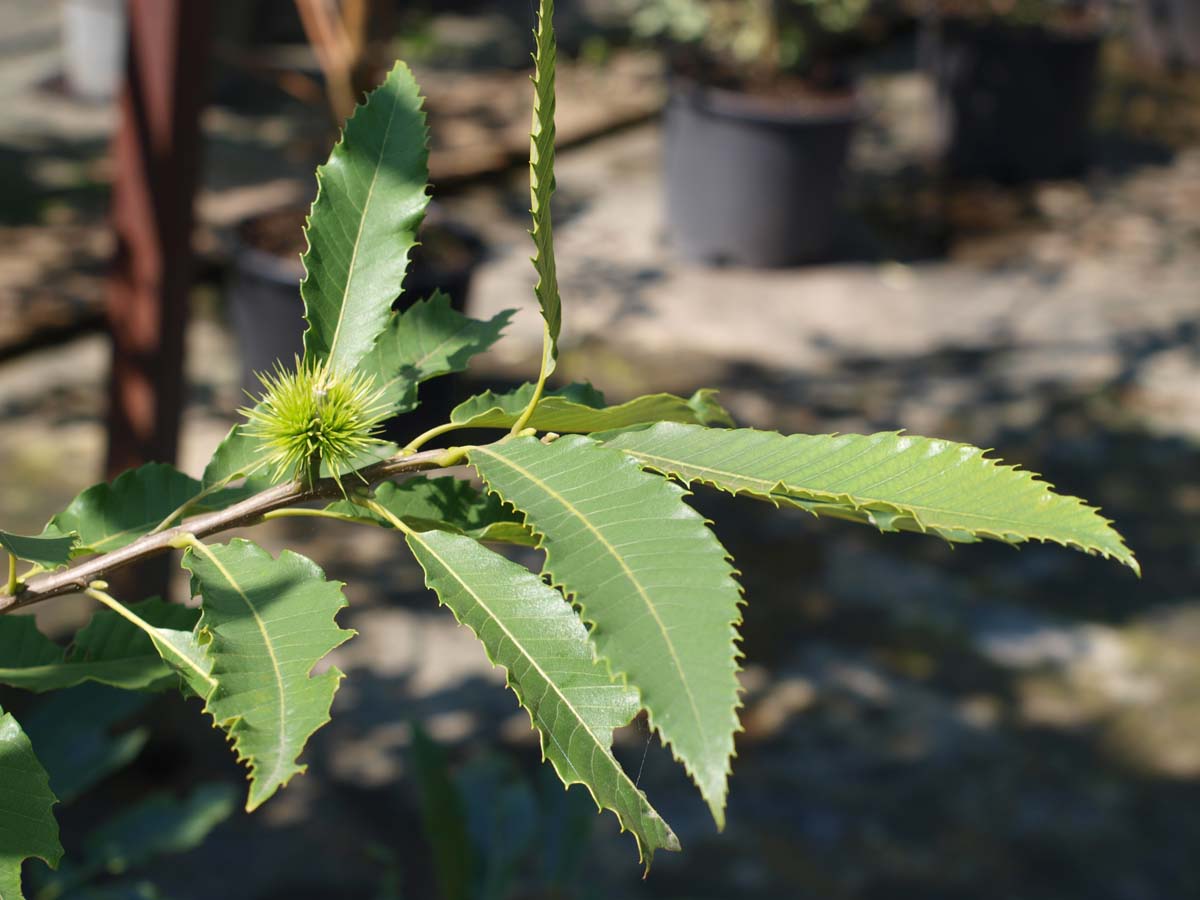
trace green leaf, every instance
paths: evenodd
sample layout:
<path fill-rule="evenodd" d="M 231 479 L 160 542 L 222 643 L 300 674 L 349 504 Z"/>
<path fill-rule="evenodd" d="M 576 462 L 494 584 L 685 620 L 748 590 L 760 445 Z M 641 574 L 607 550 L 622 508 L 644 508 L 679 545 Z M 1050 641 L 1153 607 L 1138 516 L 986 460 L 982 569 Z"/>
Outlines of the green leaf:
<path fill-rule="evenodd" d="M 530 883 L 530 857 L 538 842 L 539 813 L 536 796 L 511 759 L 495 755 L 472 758 L 457 773 L 457 787 L 465 800 L 468 829 L 474 843 L 478 860 L 471 900 L 511 900 L 520 882 Z"/>
<path fill-rule="evenodd" d="M 528 424 L 543 431 L 588 433 L 622 428 L 651 422 L 666 421 L 708 424 L 730 424 L 728 413 L 712 400 L 716 391 L 702 390 L 687 399 L 664 393 L 642 396 L 618 405 L 595 410 L 556 396 L 545 397 L 539 404 Z"/>
<path fill-rule="evenodd" d="M 211 676 L 218 683 L 207 696 L 206 709 L 218 725 L 229 733 L 240 761 L 248 762 L 252 780 L 246 809 L 252 812 L 305 767 L 295 763 L 309 737 L 328 721 L 331 701 L 343 674 L 335 668 L 311 678 L 312 668 L 328 653 L 354 634 L 335 625 L 336 613 L 346 605 L 340 583 L 326 581 L 320 568 L 309 559 L 286 550 L 276 559 L 249 541 L 237 539 L 223 545 L 191 545 L 182 563 L 192 573 L 192 590 L 202 597 L 202 613 L 196 629 L 212 663 Z"/>
<path fill-rule="evenodd" d="M 740 622 L 740 593 L 725 551 L 700 516 L 684 502 L 685 491 L 667 480 L 645 473 L 626 455 L 580 436 L 567 436 L 547 445 L 531 437 L 470 449 L 469 458 L 489 488 L 527 515 L 526 523 L 543 538 L 547 575 L 579 604 L 599 655 L 639 690 L 650 720 L 692 776 L 721 827 L 738 703 L 736 624 Z"/>
<path fill-rule="evenodd" d="M 78 534 L 72 533 L 64 534 L 56 528 L 47 528 L 41 535 L 27 536 L 0 531 L 0 545 L 17 559 L 29 561 L 50 569 L 66 565 L 70 559 L 72 550 L 78 542 Z"/>
<path fill-rule="evenodd" d="M 605 407 L 603 396 L 589 385 L 572 385 L 544 395 L 527 424 L 539 430 L 563 433 L 605 431 L 661 421 L 671 421 L 706 424 L 731 424 L 728 413 L 714 401 L 715 391 L 701 390 L 688 399 L 664 393 L 642 396 L 613 407 Z M 451 421 L 464 427 L 509 428 L 515 423 L 532 398 L 535 385 L 526 384 L 509 393 L 499 394 L 488 391 L 464 401 L 451 412 Z"/>
<path fill-rule="evenodd" d="M 252 493 L 270 486 L 271 481 L 267 474 L 267 468 L 261 453 L 261 441 L 245 434 L 242 429 L 242 423 L 233 426 L 214 452 L 202 475 L 202 485 L 207 490 L 242 477 L 258 475 L 247 480 L 247 492 Z"/>
<path fill-rule="evenodd" d="M 472 356 L 487 350 L 500 338 L 512 315 L 512 311 L 504 311 L 487 321 L 476 320 L 463 315 L 451 307 L 449 297 L 439 291 L 427 300 L 419 301 L 401 312 L 393 313 L 374 347 L 359 365 L 360 370 L 374 375 L 376 387 L 384 390 L 383 403 L 397 413 L 410 411 L 417 406 L 417 388 L 420 383 L 449 373 L 465 371 Z"/>
<path fill-rule="evenodd" d="M 0 616 L 0 660 L 5 664 L 0 670 L 0 683 L 18 687 L 27 687 L 20 680 L 20 673 L 54 666 L 63 660 L 64 650 L 40 632 L 32 615 L 18 615 Z M 59 685 L 51 685 L 44 689 L 51 689 Z"/>
<path fill-rule="evenodd" d="M 67 666 L 97 666 L 103 663 L 124 663 L 128 673 L 124 681 L 108 680 L 104 682 L 127 689 L 161 689 L 172 686 L 175 680 L 170 670 L 162 666 L 162 660 L 177 668 L 182 661 L 193 660 L 191 667 L 206 670 L 209 666 L 192 633 L 199 618 L 198 610 L 153 598 L 128 608 L 154 629 L 148 634 L 114 612 L 107 610 L 97 612 L 87 626 L 79 631 L 67 655 Z"/>
<path fill-rule="evenodd" d="M 183 801 L 165 793 L 154 794 L 124 809 L 95 828 L 87 836 L 84 853 L 80 861 L 71 860 L 41 888 L 40 896 L 79 898 L 85 900 L 151 900 L 162 896 L 150 885 L 133 881 L 110 883 L 97 888 L 96 883 L 107 876 L 126 873 L 144 866 L 159 856 L 186 852 L 200 846 L 216 826 L 227 820 L 236 807 L 236 791 L 231 786 L 217 783 L 200 784 Z"/>
<path fill-rule="evenodd" d="M 211 675 L 212 661 L 206 650 L 207 637 L 202 640 L 195 632 L 157 627 L 136 613 L 141 607 L 127 607 L 102 592 L 89 592 L 98 599 L 105 598 L 105 602 L 125 625 L 141 632 L 162 660 L 182 678 L 184 686 L 200 697 L 207 697 L 216 682 Z M 197 621 L 194 617 L 175 613 L 164 614 L 151 605 L 151 616 L 181 623 Z M 132 643 L 134 636 L 121 629 L 116 633 Z M 164 672 L 159 678 L 168 680 Z"/>
<path fill-rule="evenodd" d="M 159 856 L 182 853 L 200 846 L 212 830 L 232 815 L 236 805 L 236 791 L 229 785 L 216 783 L 198 785 L 185 800 L 181 801 L 166 793 L 155 794 L 113 817 L 89 834 L 86 844 L 86 854 L 82 866 L 89 871 L 122 872 L 144 864 Z"/>
<path fill-rule="evenodd" d="M 532 226 L 531 234 L 536 247 L 533 262 L 538 278 L 535 290 L 549 339 L 545 342 L 542 371 L 546 376 L 554 370 L 557 358 L 557 343 L 561 329 L 561 307 L 554 252 L 551 206 L 551 199 L 555 189 L 555 90 L 556 42 L 553 22 L 554 0 L 540 0 L 536 36 L 533 123 L 531 133 L 530 162 L 530 183 Z"/>
<path fill-rule="evenodd" d="M 396 455 L 400 448 L 393 442 L 384 442 L 379 444 L 372 445 L 350 461 L 342 471 L 338 472 L 339 476 L 344 476 L 357 470 L 384 460 Z M 333 473 L 328 464 L 323 461 L 320 471 L 322 477 L 330 477 Z"/>
<path fill-rule="evenodd" d="M 413 726 L 412 756 L 416 784 L 419 794 L 422 829 L 432 851 L 433 865 L 441 900 L 471 900 L 474 860 L 473 849 L 467 827 L 467 817 L 462 795 L 452 780 L 444 753 L 420 727 Z"/>
<path fill-rule="evenodd" d="M 589 855 L 589 848 L 594 830 L 594 815 L 585 802 L 581 804 L 579 795 L 561 791 L 552 774 L 543 769 L 538 772 L 537 788 L 541 837 L 539 843 L 539 867 L 550 894 L 569 894 L 571 885 L 578 883 L 582 877 L 583 866 Z"/>
<path fill-rule="evenodd" d="M 52 518 L 42 534 L 53 535 L 74 532 L 79 534 L 79 543 L 72 555 L 109 552 L 127 545 L 157 527 L 165 518 L 202 493 L 202 483 L 164 463 L 150 463 L 120 475 L 111 483 L 96 484 L 79 494 L 65 510 Z M 196 509 L 219 508 L 225 501 L 223 497 L 213 496 L 200 503 Z"/>
<path fill-rule="evenodd" d="M 141 711 L 150 700 L 149 696 L 95 684 L 88 684 L 56 692 L 36 705 L 25 719 L 24 728 L 49 776 L 51 789 L 63 804 L 69 803 L 97 783 L 132 762 L 142 750 L 149 737 L 148 729 L 139 727 L 117 734 L 112 733 L 118 725 Z"/>
<path fill-rule="evenodd" d="M 23 860 L 37 857 L 53 868 L 57 866 L 63 852 L 52 808 L 57 801 L 49 786 L 48 775 L 36 757 L 29 740 L 14 717 L 0 710 L 0 899 L 5 900 L 22 900 L 21 871 Z"/>
<path fill-rule="evenodd" d="M 648 867 L 656 848 L 678 849 L 678 840 L 612 756 L 612 730 L 629 723 L 638 710 L 638 692 L 615 683 L 594 656 L 584 626 L 565 598 L 529 571 L 464 536 L 434 531 L 408 534 L 408 543 L 426 573 L 427 585 L 437 593 L 441 602 L 481 640 L 492 663 L 505 668 L 508 682 L 540 734 L 543 751 L 565 784 L 583 783 L 601 808 L 613 810 L 624 828 L 633 832 Z"/>
<path fill-rule="evenodd" d="M 305 231 L 309 248 L 302 258 L 307 273 L 300 286 L 309 326 L 303 337 L 306 358 L 329 361 L 335 368 L 351 370 L 368 354 L 389 321 L 393 301 L 399 295 L 418 228 L 428 203 L 428 133 L 418 86 L 408 67 L 398 61 L 384 82 L 350 118 L 327 163 L 317 170 L 318 192 Z"/>
<path fill-rule="evenodd" d="M 465 427 L 487 427 L 508 428 L 514 423 L 533 398 L 535 385 L 526 383 L 512 391 L 500 394 L 489 390 L 465 400 L 451 411 L 450 422 Z M 594 412 L 604 408 L 605 402 L 603 394 L 588 383 L 573 383 L 561 388 L 546 391 L 541 402 L 545 403 L 551 398 L 559 398 L 585 410 Z"/>
<path fill-rule="evenodd" d="M 102 610 L 94 614 L 90 622 L 76 634 L 73 644 L 66 651 L 40 633 L 32 616 L 9 615 L 0 618 L 0 683 L 37 692 L 63 689 L 91 681 L 128 690 L 160 690 L 172 686 L 176 680 L 172 670 L 164 665 L 150 637 L 114 612 Z M 198 611 L 154 598 L 130 607 L 144 620 L 159 628 L 159 640 L 176 644 L 191 637 L 190 632 L 198 617 Z"/>
<path fill-rule="evenodd" d="M 699 389 L 687 400 L 687 404 L 693 413 L 693 418 L 689 420 L 681 418 L 674 421 L 689 421 L 700 425 L 722 427 L 735 427 L 735 421 L 729 412 L 715 400 L 719 392 L 713 389 Z"/>
<path fill-rule="evenodd" d="M 535 538 L 523 525 L 522 519 L 493 495 L 484 495 L 468 482 L 451 476 L 432 478 L 416 477 L 400 483 L 385 482 L 376 489 L 374 499 L 406 524 L 416 530 L 438 529 L 466 535 L 482 540 L 529 545 L 536 543 Z M 384 527 L 393 527 L 387 519 L 350 501 L 339 501 L 326 508 L 331 511 L 368 520 Z"/>
<path fill-rule="evenodd" d="M 1029 540 L 1048 541 L 1114 559 L 1139 572 L 1138 562 L 1108 521 L 1078 498 L 1056 494 L 1033 473 L 1002 464 L 970 445 L 889 432 L 870 435 L 784 435 L 747 429 L 715 430 L 691 426 L 662 424 L 607 437 L 607 444 L 630 455 L 643 466 L 690 483 L 699 481 L 736 494 L 802 507 L 818 515 L 830 515 L 873 524 L 883 531 L 909 530 L 936 534 L 950 541 L 971 542 L 986 538 L 1017 545 Z"/>

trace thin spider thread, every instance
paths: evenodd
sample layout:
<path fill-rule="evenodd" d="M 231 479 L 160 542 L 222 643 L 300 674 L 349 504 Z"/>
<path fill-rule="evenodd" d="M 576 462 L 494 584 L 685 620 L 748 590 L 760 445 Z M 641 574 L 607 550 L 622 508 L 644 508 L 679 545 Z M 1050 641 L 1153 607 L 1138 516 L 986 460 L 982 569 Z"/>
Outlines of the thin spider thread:
<path fill-rule="evenodd" d="M 653 735 L 645 721 L 644 717 L 638 716 L 639 729 L 645 729 L 646 733 L 646 741 L 641 761 L 635 781 L 635 788 L 639 788 L 642 775 Z"/>

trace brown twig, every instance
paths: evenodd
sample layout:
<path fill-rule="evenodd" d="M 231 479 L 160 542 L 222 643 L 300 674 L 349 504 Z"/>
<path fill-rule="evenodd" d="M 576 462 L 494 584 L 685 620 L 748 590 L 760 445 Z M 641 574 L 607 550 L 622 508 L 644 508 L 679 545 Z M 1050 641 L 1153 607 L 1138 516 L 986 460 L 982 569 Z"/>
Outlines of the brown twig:
<path fill-rule="evenodd" d="M 294 483 L 275 486 L 222 510 L 195 516 L 172 528 L 145 535 L 126 546 L 102 555 L 86 558 L 70 568 L 34 576 L 15 593 L 0 593 L 0 615 L 14 611 L 57 596 L 84 591 L 94 581 L 104 578 L 107 574 L 172 549 L 172 542 L 185 533 L 200 538 L 258 522 L 265 513 L 315 500 L 343 497 L 343 490 L 333 478 L 324 478 L 308 489 Z M 398 475 L 454 465 L 462 456 L 454 450 L 432 450 L 388 459 L 361 469 L 357 474 L 371 486 Z"/>

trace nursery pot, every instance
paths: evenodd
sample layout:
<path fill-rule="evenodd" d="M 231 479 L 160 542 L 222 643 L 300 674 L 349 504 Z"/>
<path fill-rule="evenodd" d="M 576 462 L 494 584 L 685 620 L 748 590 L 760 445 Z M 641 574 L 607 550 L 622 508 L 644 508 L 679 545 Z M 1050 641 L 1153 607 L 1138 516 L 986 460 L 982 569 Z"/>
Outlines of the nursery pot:
<path fill-rule="evenodd" d="M 62 47 L 65 85 L 74 96 L 93 102 L 107 101 L 115 96 L 124 74 L 126 35 L 126 0 L 65 0 L 62 9 Z"/>
<path fill-rule="evenodd" d="M 233 263 L 227 295 L 227 308 L 236 339 L 241 367 L 241 389 L 255 395 L 262 390 L 256 373 L 272 372 L 277 362 L 290 366 L 294 356 L 303 354 L 303 307 L 298 286 L 304 275 L 298 249 L 287 253 L 285 240 L 268 240 L 268 236 L 284 231 L 299 212 L 299 224 L 303 224 L 303 211 L 286 210 L 261 216 L 247 221 L 238 228 L 234 244 Z"/>
<path fill-rule="evenodd" d="M 263 214 L 245 222 L 236 230 L 231 278 L 227 293 L 229 314 L 240 354 L 242 388 L 256 395 L 262 390 L 256 373 L 270 371 L 278 360 L 290 369 L 294 356 L 303 354 L 304 309 L 298 286 L 305 273 L 299 258 L 306 245 L 302 234 L 307 208 L 291 208 Z M 419 234 L 420 245 L 413 250 L 402 297 L 396 301 L 399 309 L 440 289 L 449 296 L 454 309 L 464 311 L 472 275 L 484 256 L 484 245 L 474 233 L 457 224 L 446 221 L 432 208 Z M 423 391 L 423 397 L 439 387 L 436 380 Z"/>
<path fill-rule="evenodd" d="M 949 173 L 958 177 L 987 178 L 1009 183 L 1080 176 L 1086 169 L 1090 159 L 1090 129 L 1092 105 L 1096 91 L 1101 32 L 1095 28 L 1069 32 L 1038 28 L 946 22 L 934 42 L 933 60 L 945 161 Z"/>
<path fill-rule="evenodd" d="M 679 250 L 688 258 L 709 263 L 772 267 L 815 261 L 829 256 L 834 244 L 850 141 L 860 114 L 853 94 L 783 99 L 753 95 L 676 80 L 665 112 L 664 161 L 668 227 Z"/>

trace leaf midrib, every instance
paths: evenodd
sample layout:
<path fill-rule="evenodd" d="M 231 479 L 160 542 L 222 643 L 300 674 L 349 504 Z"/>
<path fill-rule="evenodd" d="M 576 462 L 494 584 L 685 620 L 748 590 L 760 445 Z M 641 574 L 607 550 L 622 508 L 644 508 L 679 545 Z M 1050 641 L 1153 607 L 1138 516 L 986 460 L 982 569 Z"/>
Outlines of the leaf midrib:
<path fill-rule="evenodd" d="M 1044 527 L 1039 523 L 1033 523 L 1013 517 L 1003 518 L 962 510 L 911 503 L 861 495 L 855 492 L 842 492 L 822 491 L 789 484 L 782 480 L 770 480 L 692 462 L 631 449 L 620 448 L 625 453 L 639 460 L 663 464 L 663 471 L 675 472 L 682 468 L 724 477 L 763 486 L 762 493 L 770 496 L 774 495 L 776 486 L 781 487 L 786 491 L 807 493 L 817 500 L 837 501 L 845 496 L 858 498 L 864 506 L 872 503 L 883 504 L 900 511 L 908 509 L 930 513 L 973 519 L 982 522 L 1002 523 L 1009 522 L 1032 531 Z"/>
<path fill-rule="evenodd" d="M 697 705 L 689 684 L 684 674 L 682 665 L 668 631 L 643 586 L 615 548 L 591 522 L 588 518 L 562 495 L 528 470 L 516 463 L 492 453 L 485 448 L 475 448 L 479 452 L 505 464 L 544 490 L 585 526 L 607 550 L 620 567 L 636 590 L 659 629 L 675 667 L 677 679 L 687 697 L 697 730 L 703 731 L 703 726 Z"/>
<path fill-rule="evenodd" d="M 416 532 L 412 532 L 411 537 L 419 542 L 438 562 L 442 567 L 475 601 L 504 633 L 521 654 L 537 671 L 544 681 L 562 701 L 565 707 L 571 711 L 578 723 L 592 739 L 593 743 L 608 753 L 610 749 L 605 747 L 573 705 L 559 689 L 555 682 L 490 607 L 457 573 L 435 549 Z M 570 758 L 569 753 L 558 740 L 551 728 L 543 730 L 559 749 L 567 763 L 580 781 L 587 783 Z M 627 775 L 621 769 L 621 775 L 628 781 Z"/>
<path fill-rule="evenodd" d="M 326 357 L 333 361 L 340 336 L 341 329 L 346 317 L 347 300 L 355 275 L 356 258 L 362 242 L 362 237 L 378 177 L 385 154 L 392 125 L 399 103 L 393 102 L 390 108 L 387 122 L 367 194 L 362 206 L 362 210 L 350 260 L 347 269 L 347 276 L 339 309 L 337 325 Z"/>

